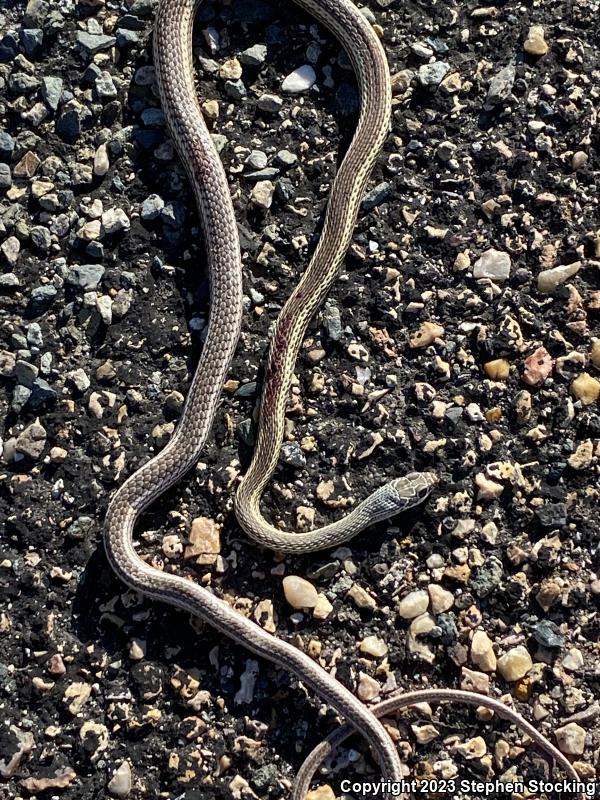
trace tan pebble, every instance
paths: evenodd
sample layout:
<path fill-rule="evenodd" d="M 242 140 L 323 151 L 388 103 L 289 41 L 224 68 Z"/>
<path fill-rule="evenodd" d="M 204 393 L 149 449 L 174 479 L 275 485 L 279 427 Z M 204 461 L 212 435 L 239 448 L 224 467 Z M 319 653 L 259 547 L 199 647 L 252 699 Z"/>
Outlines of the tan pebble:
<path fill-rule="evenodd" d="M 594 455 L 594 446 L 591 439 L 587 439 L 580 444 L 572 455 L 568 459 L 569 466 L 576 470 L 581 470 L 590 466 Z"/>
<path fill-rule="evenodd" d="M 107 787 L 110 794 L 118 798 L 127 798 L 131 792 L 132 782 L 131 767 L 127 761 L 123 761 L 117 769 L 109 782 Z"/>
<path fill-rule="evenodd" d="M 477 496 L 479 500 L 492 500 L 498 498 L 504 490 L 504 486 L 488 478 L 485 474 L 480 472 L 475 476 L 475 483 L 478 490 L 478 494 Z"/>
<path fill-rule="evenodd" d="M 315 518 L 315 509 L 307 506 L 298 506 L 296 510 L 296 525 L 299 530 L 310 530 L 313 526 Z"/>
<path fill-rule="evenodd" d="M 552 372 L 553 361 L 545 347 L 539 347 L 525 360 L 523 378 L 524 382 L 532 386 L 541 386 Z"/>
<path fill-rule="evenodd" d="M 490 680 L 489 676 L 483 673 L 462 667 L 461 674 L 461 689 L 468 691 L 479 692 L 483 694 L 489 694 Z"/>
<path fill-rule="evenodd" d="M 326 481 L 322 481 L 317 485 L 316 492 L 316 497 L 322 501 L 325 501 L 329 499 L 333 493 L 335 488 L 332 480 L 328 480 Z"/>
<path fill-rule="evenodd" d="M 357 690 L 357 696 L 364 702 L 374 701 L 379 695 L 381 691 L 381 687 L 377 681 L 366 673 L 360 672 Z"/>
<path fill-rule="evenodd" d="M 175 559 L 183 553 L 183 545 L 178 535 L 174 534 L 168 534 L 163 537 L 161 545 L 162 552 L 166 557 Z"/>
<path fill-rule="evenodd" d="M 532 397 L 530 392 L 526 390 L 521 390 L 515 398 L 515 409 L 518 421 L 521 423 L 527 422 L 531 417 L 532 403 Z"/>
<path fill-rule="evenodd" d="M 405 619 L 413 619 L 425 613 L 429 606 L 429 595 L 427 591 L 423 590 L 418 590 L 409 593 L 399 601 L 397 609 L 400 616 Z"/>
<path fill-rule="evenodd" d="M 81 682 L 74 682 L 65 689 L 63 696 L 63 700 L 67 705 L 69 711 L 73 716 L 77 715 L 89 698 L 91 694 L 91 686 Z"/>
<path fill-rule="evenodd" d="M 348 596 L 352 599 L 358 608 L 373 610 L 376 608 L 376 600 L 363 588 L 355 582 L 348 592 Z"/>
<path fill-rule="evenodd" d="M 598 339 L 593 342 L 591 349 L 590 356 L 591 361 L 595 367 L 600 368 L 600 339 Z"/>
<path fill-rule="evenodd" d="M 484 369 L 487 375 L 491 380 L 498 381 L 503 381 L 508 378 L 510 370 L 510 362 L 505 359 L 496 359 L 484 364 Z"/>
<path fill-rule="evenodd" d="M 219 69 L 219 77 L 224 80 L 232 80 L 234 81 L 240 79 L 242 75 L 242 67 L 240 62 L 235 58 L 226 60 Z"/>
<path fill-rule="evenodd" d="M 326 356 L 326 351 L 321 348 L 316 348 L 309 351 L 306 355 L 307 359 L 311 364 L 315 365 L 321 362 Z"/>
<path fill-rule="evenodd" d="M 435 655 L 427 644 L 419 639 L 419 637 L 428 635 L 435 626 L 435 621 L 432 615 L 426 613 L 413 619 L 410 625 L 407 636 L 408 651 L 427 663 L 432 664 L 435 660 Z"/>
<path fill-rule="evenodd" d="M 446 612 L 454 605 L 454 597 L 453 593 L 436 584 L 430 584 L 428 588 L 429 597 L 431 605 L 431 610 L 434 615 Z"/>
<path fill-rule="evenodd" d="M 443 327 L 433 322 L 425 321 L 421 325 L 418 331 L 417 331 L 410 336 L 410 346 L 414 348 L 421 348 L 427 346 L 443 335 L 444 331 Z"/>
<path fill-rule="evenodd" d="M 548 611 L 556 602 L 560 596 L 561 592 L 561 587 L 553 581 L 545 581 L 541 586 L 536 596 L 536 600 L 544 611 Z"/>
<path fill-rule="evenodd" d="M 524 702 L 530 698 L 533 690 L 533 684 L 530 678 L 524 677 L 515 682 L 514 687 L 514 692 L 515 696 L 519 701 Z"/>
<path fill-rule="evenodd" d="M 439 736 L 439 731 L 431 724 L 427 724 L 423 725 L 410 725 L 417 742 L 420 744 L 426 744 L 432 741 Z"/>
<path fill-rule="evenodd" d="M 274 608 L 272 600 L 265 598 L 258 603 L 253 613 L 254 618 L 260 626 L 270 633 L 275 633 L 276 627 Z"/>
<path fill-rule="evenodd" d="M 487 751 L 487 747 L 485 741 L 482 737 L 478 736 L 473 738 L 458 746 L 455 750 L 468 760 L 477 759 L 481 759 Z"/>
<path fill-rule="evenodd" d="M 313 618 L 320 621 L 324 620 L 333 612 L 333 606 L 328 599 L 325 594 L 319 592 L 317 601 L 313 609 Z"/>
<path fill-rule="evenodd" d="M 62 463 L 66 460 L 68 453 L 64 448 L 56 446 L 56 447 L 51 448 L 49 455 L 51 463 Z"/>
<path fill-rule="evenodd" d="M 360 652 L 377 657 L 381 657 L 387 654 L 388 650 L 387 644 L 377 636 L 372 635 L 364 638 L 360 643 L 359 648 Z"/>
<path fill-rule="evenodd" d="M 523 46 L 526 53 L 539 57 L 544 55 L 548 52 L 549 47 L 544 37 L 546 35 L 543 27 L 539 25 L 532 25 L 529 29 Z"/>
<path fill-rule="evenodd" d="M 570 723 L 560 728 L 556 729 L 555 734 L 556 740 L 559 748 L 564 754 L 571 755 L 582 755 L 585 748 L 585 743 L 586 733 L 585 729 L 575 723 Z"/>
<path fill-rule="evenodd" d="M 571 158 L 571 165 L 572 169 L 576 171 L 580 169 L 586 165 L 589 159 L 588 154 L 583 151 L 576 151 Z"/>
<path fill-rule="evenodd" d="M 318 593 L 316 588 L 308 581 L 298 576 L 291 575 L 285 577 L 282 582 L 285 597 L 288 603 L 295 609 L 312 608 L 316 606 L 318 598 Z"/>
<path fill-rule="evenodd" d="M 193 519 L 189 536 L 190 544 L 185 548 L 184 555 L 185 559 L 196 558 L 196 563 L 203 564 L 213 564 L 221 550 L 220 537 L 220 527 L 211 519 L 203 516 Z"/>
<path fill-rule="evenodd" d="M 307 792 L 304 800 L 336 800 L 336 796 L 334 791 L 331 786 L 327 784 L 323 784 L 314 789 Z"/>
<path fill-rule="evenodd" d="M 220 110 L 218 101 L 214 99 L 210 99 L 204 101 L 201 105 L 202 112 L 204 117 L 210 120 L 216 120 L 219 116 L 219 112 Z"/>
<path fill-rule="evenodd" d="M 571 384 L 571 391 L 573 395 L 585 405 L 589 405 L 597 401 L 600 396 L 600 382 L 586 372 L 582 372 Z"/>
<path fill-rule="evenodd" d="M 509 682 L 513 682 L 522 678 L 529 672 L 533 665 L 531 657 L 528 651 L 522 644 L 513 648 L 499 658 L 497 665 L 498 670 L 504 679 Z"/>
<path fill-rule="evenodd" d="M 568 265 L 561 265 L 539 273 L 537 281 L 539 291 L 543 293 L 550 293 L 555 288 L 563 283 L 578 272 L 581 267 L 581 262 L 575 262 Z"/>
<path fill-rule="evenodd" d="M 493 648 L 492 642 L 485 631 L 479 630 L 474 633 L 471 643 L 471 661 L 480 669 L 484 672 L 492 672 L 496 670 L 497 660 Z"/>
<path fill-rule="evenodd" d="M 581 670 L 584 665 L 584 658 L 582 652 L 577 648 L 571 648 L 565 657 L 563 658 L 562 663 L 563 668 L 572 671 L 576 671 Z"/>
<path fill-rule="evenodd" d="M 48 671 L 51 675 L 59 677 L 66 673 L 66 668 L 63 660 L 61 654 L 55 654 L 50 657 L 48 664 Z"/>
<path fill-rule="evenodd" d="M 129 649 L 129 658 L 133 661 L 138 661 L 142 660 L 145 656 L 146 650 L 146 642 L 142 640 L 138 639 L 133 639 L 130 644 Z"/>

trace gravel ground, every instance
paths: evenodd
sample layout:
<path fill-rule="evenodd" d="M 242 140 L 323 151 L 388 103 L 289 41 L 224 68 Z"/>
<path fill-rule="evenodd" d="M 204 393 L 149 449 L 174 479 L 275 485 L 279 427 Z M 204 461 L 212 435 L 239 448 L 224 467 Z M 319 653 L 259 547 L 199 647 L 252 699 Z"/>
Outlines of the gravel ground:
<path fill-rule="evenodd" d="M 436 469 L 441 481 L 424 507 L 372 529 L 335 552 L 282 558 L 249 544 L 234 523 L 231 498 L 252 452 L 253 425 L 269 328 L 307 262 L 335 169 L 356 125 L 357 93 L 348 60 L 330 35 L 292 5 L 244 0 L 201 8 L 196 43 L 199 92 L 229 176 L 242 240 L 246 299 L 245 327 L 210 442 L 198 467 L 145 516 L 139 532 L 140 550 L 158 566 L 194 576 L 277 635 L 305 649 L 368 703 L 401 688 L 463 686 L 506 698 L 557 742 L 586 780 L 595 777 L 600 741 L 597 549 L 600 363 L 598 330 L 600 249 L 597 1 L 491 5 L 370 0 L 365 12 L 381 34 L 395 80 L 393 126 L 373 177 L 342 275 L 306 337 L 289 406 L 289 439 L 263 505 L 270 519 L 292 530 L 332 519 L 387 478 L 413 469 Z M 153 84 L 149 47 L 154 0 L 8 0 L 0 5 L 0 399 L 3 421 L 0 472 L 1 677 L 0 798 L 284 798 L 304 754 L 338 723 L 332 715 L 284 671 L 254 659 L 211 629 L 127 591 L 112 573 L 101 547 L 102 521 L 111 491 L 169 439 L 206 331 L 208 289 L 193 197 L 166 133 Z M 549 775 L 547 765 L 509 725 L 466 708 L 416 710 L 388 723 L 412 777 L 483 778 Z M 378 776 L 363 742 L 357 737 L 330 764 L 311 800 L 331 800 L 343 777 Z M 283 576 L 300 576 L 310 609 L 294 610 L 284 597 Z"/>

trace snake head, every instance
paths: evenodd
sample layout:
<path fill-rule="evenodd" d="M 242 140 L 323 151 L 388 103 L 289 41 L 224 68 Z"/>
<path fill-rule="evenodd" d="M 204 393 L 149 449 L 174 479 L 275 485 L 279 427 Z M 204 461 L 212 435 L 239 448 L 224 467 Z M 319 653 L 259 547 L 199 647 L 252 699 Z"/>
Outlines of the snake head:
<path fill-rule="evenodd" d="M 438 480 L 437 476 L 431 472 L 424 472 L 422 473 L 412 472 L 400 478 L 395 479 L 388 484 L 398 496 L 398 501 L 402 510 L 421 503 L 430 493 Z"/>

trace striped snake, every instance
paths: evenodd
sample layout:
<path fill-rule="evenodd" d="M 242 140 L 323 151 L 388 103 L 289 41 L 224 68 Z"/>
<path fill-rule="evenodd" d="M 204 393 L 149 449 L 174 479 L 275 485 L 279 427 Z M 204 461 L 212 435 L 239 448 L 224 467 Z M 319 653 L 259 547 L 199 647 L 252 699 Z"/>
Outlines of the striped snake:
<path fill-rule="evenodd" d="M 193 186 L 206 246 L 211 292 L 211 306 L 208 333 L 178 426 L 165 448 L 136 471 L 116 490 L 106 514 L 105 546 L 110 563 L 122 580 L 135 590 L 196 615 L 247 648 L 293 673 L 346 719 L 350 727 L 341 729 L 342 738 L 352 729 L 360 730 L 376 753 L 385 780 L 400 781 L 403 771 L 395 746 L 377 716 L 389 710 L 389 700 L 372 711 L 302 651 L 264 631 L 202 585 L 151 567 L 136 553 L 133 542 L 134 527 L 140 514 L 197 462 L 209 432 L 242 326 L 242 270 L 237 228 L 226 176 L 203 119 L 195 91 L 192 58 L 192 31 L 195 11 L 201 0 L 160 0 L 155 21 L 154 59 L 161 102 L 171 135 Z M 390 481 L 371 495 L 342 520 L 307 533 L 285 533 L 268 524 L 259 511 L 260 497 L 277 463 L 283 436 L 286 400 L 297 354 L 308 324 L 340 269 L 350 240 L 368 177 L 388 131 L 391 101 L 389 70 L 381 44 L 363 15 L 347 0 L 296 0 L 299 5 L 313 15 L 336 35 L 354 63 L 361 96 L 361 109 L 356 133 L 335 179 L 325 217 L 323 230 L 308 268 L 281 313 L 274 332 L 265 376 L 258 436 L 254 459 L 236 494 L 236 512 L 241 525 L 258 543 L 285 552 L 304 552 L 326 548 L 350 538 L 369 525 L 425 500 L 436 480 L 431 473 L 415 473 Z M 301 800 L 312 774 L 331 745 L 331 741 L 310 755 L 291 794 L 295 800 Z M 566 768 L 562 755 L 543 739 L 537 742 Z M 508 708 L 504 714 L 522 727 L 528 724 Z M 464 699 L 464 694 L 446 690 L 444 699 Z M 436 700 L 436 691 L 418 693 L 421 700 Z M 473 695 L 483 706 L 491 701 Z"/>

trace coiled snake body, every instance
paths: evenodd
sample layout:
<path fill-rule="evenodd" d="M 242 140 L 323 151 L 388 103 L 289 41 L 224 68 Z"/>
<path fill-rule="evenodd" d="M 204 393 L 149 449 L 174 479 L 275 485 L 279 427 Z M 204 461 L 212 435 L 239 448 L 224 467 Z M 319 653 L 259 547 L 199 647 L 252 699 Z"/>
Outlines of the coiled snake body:
<path fill-rule="evenodd" d="M 142 511 L 196 463 L 209 432 L 242 325 L 242 272 L 237 228 L 225 173 L 203 120 L 195 90 L 192 60 L 192 32 L 195 10 L 201 0 L 160 0 L 155 23 L 154 57 L 161 103 L 174 141 L 193 186 L 206 245 L 211 291 L 209 331 L 176 431 L 164 449 L 130 476 L 114 495 L 108 509 L 105 526 L 105 547 L 111 565 L 126 584 L 154 599 L 164 601 L 196 615 L 257 654 L 292 672 L 366 737 L 376 753 L 383 776 L 390 781 L 400 781 L 403 772 L 396 749 L 376 715 L 390 710 L 389 703 L 373 712 L 303 652 L 264 631 L 203 586 L 149 566 L 136 552 L 132 542 L 135 523 Z M 241 525 L 257 542 L 284 552 L 303 552 L 321 549 L 349 539 L 365 527 L 424 500 L 436 481 L 431 473 L 413 473 L 385 484 L 359 505 L 344 519 L 308 533 L 285 533 L 268 524 L 259 511 L 260 496 L 277 463 L 283 435 L 286 400 L 297 353 L 308 324 L 338 272 L 348 247 L 367 180 L 388 130 L 390 111 L 390 78 L 384 52 L 369 23 L 348 0 L 297 0 L 298 4 L 322 22 L 337 36 L 353 61 L 361 96 L 361 112 L 355 136 L 334 181 L 319 243 L 305 273 L 280 315 L 273 337 L 265 378 L 258 438 L 253 462 L 236 495 L 236 512 Z M 331 743 L 314 752 L 303 767 L 293 791 L 294 800 L 299 800 Z M 419 693 L 419 699 L 436 700 L 436 689 Z M 524 721 L 508 708 L 505 714 L 518 724 Z M 453 700 L 451 690 L 437 694 L 439 700 Z M 396 701 L 411 704 L 406 694 Z"/>

